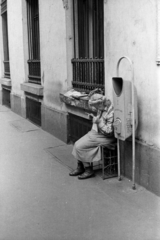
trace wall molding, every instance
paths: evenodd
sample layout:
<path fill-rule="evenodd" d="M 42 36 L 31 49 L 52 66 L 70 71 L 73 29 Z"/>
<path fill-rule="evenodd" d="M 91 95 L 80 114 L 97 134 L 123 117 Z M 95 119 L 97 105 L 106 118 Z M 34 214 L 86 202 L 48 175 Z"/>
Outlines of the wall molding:
<path fill-rule="evenodd" d="M 157 52 L 156 61 L 157 65 L 160 65 L 160 0 L 157 0 L 157 29 L 156 33 L 157 37 Z"/>
<path fill-rule="evenodd" d="M 64 9 L 66 9 L 67 11 L 68 7 L 68 0 L 61 0 L 63 1 L 63 5 Z"/>

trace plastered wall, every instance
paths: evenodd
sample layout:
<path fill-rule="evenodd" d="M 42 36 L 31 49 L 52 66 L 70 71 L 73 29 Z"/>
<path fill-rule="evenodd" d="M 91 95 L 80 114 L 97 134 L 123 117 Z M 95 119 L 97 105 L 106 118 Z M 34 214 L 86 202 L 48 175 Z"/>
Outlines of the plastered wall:
<path fill-rule="evenodd" d="M 47 4 L 42 0 L 39 1 L 40 19 L 40 35 L 41 57 L 41 65 L 42 83 L 44 86 L 44 103 L 45 105 L 54 109 L 61 110 L 62 104 L 60 101 L 59 94 L 60 92 L 64 92 L 67 87 L 67 72 L 66 67 L 67 69 L 66 54 L 66 29 L 65 14 L 65 10 L 63 7 L 63 2 L 58 0 L 47 0 Z"/>
<path fill-rule="evenodd" d="M 159 125 L 160 113 L 159 107 L 160 99 L 160 70 L 156 63 L 156 5 L 156 0 L 134 0 L 136 1 L 128 0 L 106 0 L 104 4 L 104 25 L 105 39 L 105 71 L 106 93 L 108 97 L 112 98 L 112 77 L 117 76 L 116 70 L 117 62 L 121 56 L 127 56 L 134 62 L 134 77 L 135 85 L 137 89 L 138 97 L 139 123 L 137 134 L 137 138 L 144 143 L 157 148 L 160 148 L 160 123 Z M 120 65 L 119 72 L 120 76 L 127 80 L 131 80 L 131 71 L 128 63 L 125 59 Z"/>
<path fill-rule="evenodd" d="M 156 66 L 156 58 L 157 14 L 156 8 L 157 6 L 157 0 L 104 0 L 104 23 L 105 45 L 105 77 L 106 95 L 112 99 L 112 77 L 116 76 L 116 67 L 118 59 L 123 56 L 127 56 L 134 62 L 134 79 L 137 90 L 138 96 L 139 124 L 137 134 L 137 139 L 150 146 L 160 148 L 160 125 L 159 121 L 160 117 L 160 80 L 160 66 Z M 71 59 L 73 54 L 72 11 L 72 0 L 68 1 L 69 5 L 68 9 L 64 9 L 63 5 L 63 1 L 55 0 L 46 0 L 48 1 L 39 0 L 40 38 L 41 60 L 41 66 L 42 84 L 44 87 L 44 105 L 59 111 L 63 110 L 63 105 L 60 100 L 59 93 L 67 91 L 71 87 L 72 75 Z M 13 0 L 8 0 L 8 24 L 9 40 L 10 62 L 12 86 L 12 93 L 19 95 L 24 95 L 19 85 L 27 80 L 27 41 L 26 26 L 24 12 L 26 12 L 24 0 L 16 0 L 16 4 Z M 131 80 L 131 71 L 128 62 L 124 60 L 120 65 L 120 76 L 127 80 Z"/>
<path fill-rule="evenodd" d="M 22 17 L 22 1 L 20 0 L 16 0 L 16 4 L 15 5 L 15 1 L 9 0 L 7 2 L 8 22 L 8 30 L 9 46 L 10 64 L 10 68 L 12 84 L 12 93 L 18 95 L 22 95 L 23 93 L 20 87 L 20 83 L 22 83 L 25 81 L 24 54 L 23 38 Z"/>
<path fill-rule="evenodd" d="M 0 77 L 3 77 L 3 69 L 2 71 L 3 67 L 3 62 L 2 64 L 3 60 L 3 47 L 2 49 L 3 45 L 2 32 L 2 18 L 0 18 Z M 0 85 L 0 89 L 1 91 L 1 87 Z"/>

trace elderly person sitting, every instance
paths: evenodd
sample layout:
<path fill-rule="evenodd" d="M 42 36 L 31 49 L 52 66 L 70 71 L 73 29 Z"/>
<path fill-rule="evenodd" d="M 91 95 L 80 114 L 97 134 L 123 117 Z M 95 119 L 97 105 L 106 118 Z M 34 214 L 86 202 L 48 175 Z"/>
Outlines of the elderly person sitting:
<path fill-rule="evenodd" d="M 96 108 L 97 112 L 97 117 L 90 113 L 90 118 L 92 118 L 93 125 L 91 131 L 90 131 L 85 135 L 77 141 L 75 142 L 72 153 L 76 159 L 77 161 L 77 169 L 74 170 L 68 175 L 73 176 L 78 176 L 78 179 L 86 179 L 94 176 L 94 173 L 91 162 L 100 161 L 101 159 L 101 155 L 100 146 L 105 144 L 106 145 L 115 142 L 113 127 L 114 115 L 114 110 L 110 100 L 101 94 L 94 94 L 89 101 L 89 105 L 92 107 Z"/>

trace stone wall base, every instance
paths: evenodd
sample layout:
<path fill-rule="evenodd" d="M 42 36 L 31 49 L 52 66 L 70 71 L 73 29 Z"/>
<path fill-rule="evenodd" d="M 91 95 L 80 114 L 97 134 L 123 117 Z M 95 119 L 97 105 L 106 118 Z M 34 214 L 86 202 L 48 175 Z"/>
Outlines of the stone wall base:
<path fill-rule="evenodd" d="M 50 133 L 59 139 L 65 142 L 66 143 L 68 143 L 68 114 L 63 112 L 59 111 L 49 108 L 46 106 L 42 104 L 41 108 L 42 118 L 42 129 Z"/>
<path fill-rule="evenodd" d="M 160 150 L 155 148 L 148 145 L 145 145 L 139 142 L 136 142 L 136 148 L 135 159 L 136 163 L 135 170 L 135 182 L 144 187 L 148 190 L 154 193 L 159 196 L 160 196 Z M 132 142 L 130 141 L 121 142 L 120 146 L 121 152 L 121 171 L 124 176 L 130 179 L 132 179 Z"/>

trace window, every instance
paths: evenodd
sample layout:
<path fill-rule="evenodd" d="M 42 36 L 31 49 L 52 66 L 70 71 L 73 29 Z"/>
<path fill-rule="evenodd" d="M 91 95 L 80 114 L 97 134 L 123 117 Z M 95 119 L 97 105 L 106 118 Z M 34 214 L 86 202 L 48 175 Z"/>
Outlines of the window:
<path fill-rule="evenodd" d="M 8 30 L 7 13 L 7 0 L 2 0 L 1 3 L 1 9 L 2 23 L 2 27 L 3 43 L 4 59 L 4 77 L 9 78 L 10 78 L 10 70 L 9 55 L 8 38 Z"/>
<path fill-rule="evenodd" d="M 41 84 L 41 78 L 40 59 L 40 45 L 39 26 L 39 9 L 38 0 L 27 0 L 27 13 L 28 41 L 29 61 L 28 59 L 29 77 L 29 82 L 40 84 Z"/>
<path fill-rule="evenodd" d="M 73 0 L 73 11 L 74 33 L 74 58 L 72 59 L 73 71 L 73 83 L 72 81 L 73 88 L 79 91 L 83 91 L 88 92 L 96 88 L 101 88 L 104 92 L 104 30 L 103 7 L 103 0 Z"/>

